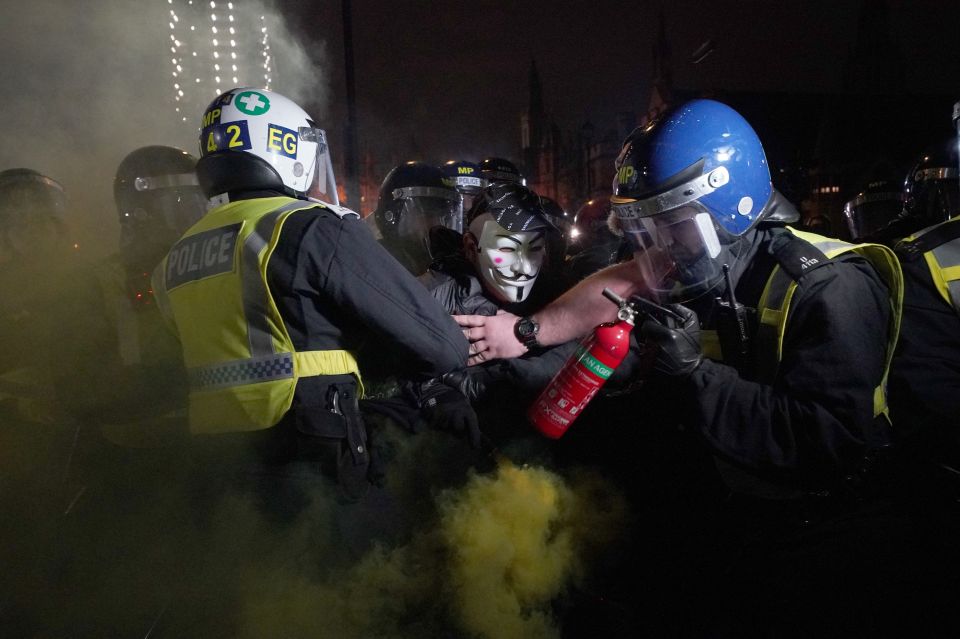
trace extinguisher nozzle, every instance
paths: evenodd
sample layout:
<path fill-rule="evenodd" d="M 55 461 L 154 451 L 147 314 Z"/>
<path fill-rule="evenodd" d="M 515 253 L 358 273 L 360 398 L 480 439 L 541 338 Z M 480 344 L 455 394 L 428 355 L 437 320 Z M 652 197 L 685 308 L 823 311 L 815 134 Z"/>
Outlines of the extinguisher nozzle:
<path fill-rule="evenodd" d="M 608 288 L 604 288 L 602 292 L 603 296 L 618 306 L 623 306 L 625 303 L 625 299 L 621 297 L 614 292 Z"/>

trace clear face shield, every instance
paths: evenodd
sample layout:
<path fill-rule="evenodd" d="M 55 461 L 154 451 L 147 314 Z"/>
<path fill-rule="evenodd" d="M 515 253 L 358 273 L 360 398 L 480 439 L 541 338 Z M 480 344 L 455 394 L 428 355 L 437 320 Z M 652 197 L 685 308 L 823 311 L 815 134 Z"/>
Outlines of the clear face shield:
<path fill-rule="evenodd" d="M 299 161 L 294 165 L 294 174 L 297 178 L 304 174 L 311 175 L 306 192 L 307 197 L 314 200 L 339 206 L 339 198 L 326 135 L 324 130 L 314 127 L 300 127 L 298 131 L 299 137 L 299 149 L 297 156 Z M 300 172 L 298 176 L 298 165 Z"/>
<path fill-rule="evenodd" d="M 948 175 L 946 179 L 936 181 L 926 187 L 922 196 L 918 199 L 926 218 L 931 223 L 936 223 L 947 220 L 960 214 L 960 188 L 957 181 L 957 171 L 953 169 L 943 171 Z"/>
<path fill-rule="evenodd" d="M 405 238 L 426 238 L 430 227 L 441 226 L 463 233 L 463 212 L 462 199 L 455 190 L 432 187 L 420 187 L 414 186 L 396 189 L 392 193 L 394 199 L 403 200 L 403 207 L 398 226 L 398 236 Z"/>
<path fill-rule="evenodd" d="M 134 181 L 134 187 L 144 205 L 141 215 L 145 215 L 178 234 L 183 233 L 204 215 L 208 207 L 208 202 L 201 190 L 195 173 L 185 173 L 148 177 L 137 177 Z M 145 221 L 138 218 L 138 213 L 142 209 L 135 209 L 124 222 L 130 221 L 135 224 Z"/>
<path fill-rule="evenodd" d="M 486 180 L 482 178 L 473 176 L 456 176 L 457 191 L 461 194 L 462 200 L 462 209 L 464 213 L 470 211 L 476 199 L 480 194 L 486 185 Z"/>
<path fill-rule="evenodd" d="M 901 192 L 880 192 L 863 194 L 845 204 L 844 215 L 851 238 L 857 241 L 872 237 L 900 216 L 903 209 L 903 200 Z"/>
<path fill-rule="evenodd" d="M 729 249 L 738 239 L 717 226 L 705 207 L 697 202 L 690 202 L 680 207 L 651 216 L 630 215 L 629 204 L 615 204 L 624 234 L 634 250 L 634 258 L 647 288 L 662 300 L 681 303 L 695 299 L 707 293 L 723 281 L 723 264 L 732 266 L 736 256 Z"/>
<path fill-rule="evenodd" d="M 185 173 L 135 178 L 133 184 L 137 194 L 121 219 L 120 251 L 128 263 L 158 260 L 183 233 L 203 217 L 209 207 L 209 202 L 202 192 L 194 173 Z"/>
<path fill-rule="evenodd" d="M 693 300 L 709 292 L 723 281 L 723 265 L 727 264 L 733 270 L 738 250 L 732 250 L 739 244 L 740 238 L 731 234 L 718 224 L 709 210 L 699 200 L 728 184 L 730 178 L 728 170 L 721 166 L 667 191 L 643 200 L 622 200 L 615 197 L 611 199 L 611 206 L 618 218 L 624 234 L 633 249 L 636 262 L 646 286 L 663 301 L 681 303 Z"/>
<path fill-rule="evenodd" d="M 492 219 L 487 219 L 484 223 L 478 241 L 478 264 L 480 273 L 488 289 L 500 300 L 507 303 L 516 303 L 525 301 L 529 296 L 545 260 L 546 250 L 545 231 L 530 231 L 512 232 L 505 229 Z"/>

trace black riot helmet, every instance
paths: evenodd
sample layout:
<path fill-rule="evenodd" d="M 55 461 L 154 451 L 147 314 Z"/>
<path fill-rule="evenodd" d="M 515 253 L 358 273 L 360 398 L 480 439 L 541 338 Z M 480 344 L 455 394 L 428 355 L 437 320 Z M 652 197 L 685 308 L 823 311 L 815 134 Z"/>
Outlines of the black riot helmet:
<path fill-rule="evenodd" d="M 6 226 L 19 223 L 19 218 L 42 216 L 62 223 L 65 217 L 65 191 L 60 183 L 32 169 L 16 168 L 0 172 L 0 224 Z"/>
<path fill-rule="evenodd" d="M 32 169 L 16 168 L 0 172 L 0 262 L 27 255 L 38 256 L 48 250 L 58 250 L 66 234 L 64 222 L 66 211 L 65 191 L 59 182 Z"/>
<path fill-rule="evenodd" d="M 906 178 L 904 184 L 902 222 L 905 235 L 926 227 L 946 220 L 960 213 L 960 192 L 957 142 L 955 137 L 932 146 L 923 153 Z"/>
<path fill-rule="evenodd" d="M 552 224 L 560 233 L 562 237 L 566 238 L 573 224 L 573 215 L 569 214 L 555 199 L 540 195 L 540 200 L 546 216 L 548 217 Z"/>
<path fill-rule="evenodd" d="M 462 233 L 463 221 L 462 200 L 453 183 L 439 167 L 417 162 L 409 162 L 391 169 L 381 185 L 377 207 L 374 212 L 375 221 L 383 239 L 384 246 L 415 275 L 423 273 L 431 261 L 429 247 L 429 232 L 432 227 L 442 226 Z"/>
<path fill-rule="evenodd" d="M 545 217 L 550 221 L 552 228 L 546 233 L 547 249 L 553 267 L 559 266 L 566 251 L 566 244 L 573 226 L 573 216 L 569 213 L 555 200 L 543 195 L 539 196 Z"/>
<path fill-rule="evenodd" d="M 468 211 L 471 207 L 475 198 L 483 189 L 487 183 L 486 179 L 481 176 L 480 166 L 475 163 L 464 160 L 457 161 L 449 160 L 441 168 L 449 179 L 453 181 L 456 189 L 460 193 L 463 200 L 463 210 Z"/>
<path fill-rule="evenodd" d="M 897 182 L 891 179 L 880 178 L 870 181 L 865 188 L 844 204 L 844 216 L 851 238 L 856 242 L 868 241 L 885 243 L 888 238 L 885 237 L 886 232 L 902 213 L 903 207 L 903 195 Z"/>
<path fill-rule="evenodd" d="M 480 168 L 481 176 L 490 184 L 507 182 L 520 184 L 526 186 L 526 181 L 515 164 L 503 158 L 495 157 L 489 157 L 481 161 Z"/>
<path fill-rule="evenodd" d="M 135 150 L 128 154 L 119 165 L 114 182 L 114 195 L 120 223 L 120 253 L 127 265 L 147 269 L 152 268 L 184 232 L 203 216 L 206 210 L 206 199 L 199 185 L 195 171 L 197 159 L 183 150 L 166 146 L 147 146 Z"/>

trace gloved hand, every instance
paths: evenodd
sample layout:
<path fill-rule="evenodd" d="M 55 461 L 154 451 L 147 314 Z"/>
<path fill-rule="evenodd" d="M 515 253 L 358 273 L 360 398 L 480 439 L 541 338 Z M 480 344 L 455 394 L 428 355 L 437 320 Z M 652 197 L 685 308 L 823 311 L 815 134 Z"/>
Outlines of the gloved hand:
<path fill-rule="evenodd" d="M 418 407 L 416 403 L 403 397 L 392 397 L 380 399 L 364 399 L 359 401 L 359 406 L 362 413 L 366 415 L 372 414 L 379 415 L 388 419 L 409 432 L 416 433 L 422 430 L 425 426 Z"/>
<path fill-rule="evenodd" d="M 425 420 L 433 427 L 451 431 L 461 436 L 465 436 L 473 448 L 479 448 L 481 440 L 481 435 L 478 418 L 466 396 L 458 390 L 445 384 L 437 379 L 420 383 L 417 389 L 418 401 L 421 408 L 421 413 Z"/>
<path fill-rule="evenodd" d="M 440 380 L 446 385 L 458 390 L 462 394 L 472 403 L 483 397 L 487 389 L 487 378 L 489 378 L 489 371 L 485 368 L 480 368 L 475 367 L 455 370 L 441 376 Z"/>
<path fill-rule="evenodd" d="M 667 308 L 677 315 L 676 319 L 669 316 L 659 318 L 649 315 L 641 325 L 641 333 L 646 343 L 656 347 L 657 351 L 654 368 L 658 372 L 672 376 L 686 376 L 693 372 L 702 362 L 699 319 L 693 310 L 678 304 L 672 304 Z"/>

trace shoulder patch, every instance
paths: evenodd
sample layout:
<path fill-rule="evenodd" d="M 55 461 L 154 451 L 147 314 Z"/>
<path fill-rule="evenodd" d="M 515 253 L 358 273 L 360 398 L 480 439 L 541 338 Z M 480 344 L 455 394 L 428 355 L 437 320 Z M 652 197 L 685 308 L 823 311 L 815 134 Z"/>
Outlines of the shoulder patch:
<path fill-rule="evenodd" d="M 784 233 L 778 236 L 770 245 L 770 251 L 782 269 L 790 275 L 793 280 L 798 280 L 809 272 L 832 261 L 826 255 L 810 242 L 788 233 Z"/>

